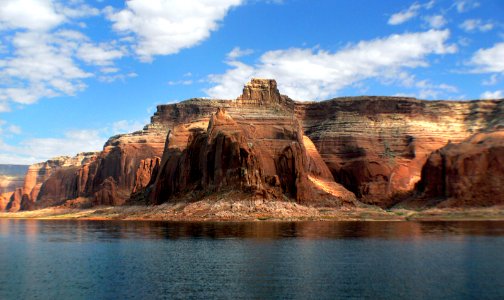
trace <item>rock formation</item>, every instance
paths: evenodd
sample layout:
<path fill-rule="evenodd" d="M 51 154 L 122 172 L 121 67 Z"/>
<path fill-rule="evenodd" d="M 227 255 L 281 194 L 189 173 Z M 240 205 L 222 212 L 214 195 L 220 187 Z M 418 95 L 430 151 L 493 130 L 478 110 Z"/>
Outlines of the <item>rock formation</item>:
<path fill-rule="evenodd" d="M 193 199 L 202 195 L 227 189 L 241 190 L 252 199 L 281 201 L 291 199 L 304 204 L 339 206 L 346 204 L 355 205 L 355 196 L 333 181 L 329 172 L 324 168 L 318 169 L 317 165 L 323 165 L 318 155 L 307 152 L 304 142 L 308 138 L 304 136 L 298 122 L 285 114 L 277 113 L 275 126 L 271 126 L 271 119 L 258 120 L 253 124 L 246 120 L 236 121 L 222 108 L 218 108 L 216 113 L 211 116 L 207 130 L 195 130 L 189 139 L 187 148 L 182 151 L 178 149 L 171 150 L 168 140 L 159 173 L 155 182 L 155 187 L 151 196 L 151 201 L 156 204 L 168 201 L 175 201 L 189 193 Z M 326 181 L 328 186 L 336 187 L 329 191 L 320 188 L 312 180 Z"/>
<path fill-rule="evenodd" d="M 22 188 L 24 181 L 24 176 L 28 168 L 28 165 L 16 165 L 0 164 L 0 211 L 4 210 L 12 194 L 17 188 Z"/>
<path fill-rule="evenodd" d="M 451 143 L 440 149 L 432 152 L 422 170 L 422 178 L 417 187 L 419 193 L 407 204 L 415 206 L 461 207 L 474 206 L 487 206 L 504 204 L 504 130 L 494 132 L 478 133 L 460 143 Z"/>
<path fill-rule="evenodd" d="M 446 145 L 449 141 L 458 142 L 482 130 L 490 130 L 504 126 L 504 100 L 463 101 L 423 101 L 410 98 L 392 97 L 353 97 L 341 98 L 315 103 L 296 103 L 296 114 L 302 121 L 305 132 L 312 140 L 337 181 L 356 194 L 362 202 L 384 206 L 394 204 L 394 198 L 412 190 L 420 179 L 421 169 L 430 153 Z"/>
<path fill-rule="evenodd" d="M 243 88 L 243 94 L 235 100 L 190 99 L 176 104 L 159 105 L 149 124 L 140 131 L 111 137 L 101 152 L 79 155 L 74 158 L 59 158 L 31 166 L 27 173 L 22 191 L 0 198 L 0 208 L 29 209 L 61 204 L 70 199 L 85 198 L 97 205 L 121 205 L 125 203 L 159 203 L 176 199 L 180 196 L 189 198 L 224 189 L 237 189 L 256 198 L 285 200 L 316 205 L 353 203 L 353 193 L 362 202 L 386 207 L 393 205 L 403 196 L 412 193 L 421 177 L 422 168 L 431 153 L 450 143 L 458 143 L 479 132 L 492 132 L 504 127 L 504 100 L 458 101 L 426 101 L 400 97 L 358 97 L 340 98 L 319 102 L 297 102 L 280 93 L 274 80 L 266 79 L 254 79 Z"/>

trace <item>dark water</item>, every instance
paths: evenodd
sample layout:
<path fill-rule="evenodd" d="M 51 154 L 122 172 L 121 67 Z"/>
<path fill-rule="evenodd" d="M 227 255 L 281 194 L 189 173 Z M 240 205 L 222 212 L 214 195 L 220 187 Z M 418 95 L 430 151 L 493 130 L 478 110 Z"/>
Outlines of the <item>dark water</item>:
<path fill-rule="evenodd" d="M 314 222 L 292 223 L 192 223 L 69 221 L 0 220 L 0 299 L 107 299 L 240 298 L 263 299 L 268 298 L 325 299 L 354 298 L 363 299 L 504 299 L 504 222 Z"/>

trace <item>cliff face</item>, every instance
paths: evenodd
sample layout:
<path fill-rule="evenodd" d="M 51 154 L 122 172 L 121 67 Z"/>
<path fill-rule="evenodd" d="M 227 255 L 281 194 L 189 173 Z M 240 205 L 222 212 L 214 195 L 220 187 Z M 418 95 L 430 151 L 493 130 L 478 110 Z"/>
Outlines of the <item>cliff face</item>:
<path fill-rule="evenodd" d="M 197 198 L 203 195 L 228 189 L 239 190 L 256 200 L 278 200 L 292 199 L 300 203 L 318 205 L 340 206 L 345 204 L 354 205 L 355 196 L 333 181 L 330 173 L 325 167 L 317 168 L 318 165 L 323 166 L 318 153 L 308 152 L 305 146 L 305 137 L 299 124 L 288 113 L 278 112 L 274 115 L 265 115 L 260 119 L 254 119 L 254 123 L 245 118 L 235 121 L 223 108 L 219 108 L 215 114 L 211 116 L 207 130 L 194 130 L 185 149 L 171 148 L 169 137 L 158 176 L 154 184 L 154 190 L 150 196 L 151 202 L 157 204 L 169 201 L 177 201 L 182 197 Z M 331 190 L 318 187 L 314 180 L 325 183 Z M 273 116 L 275 126 L 271 124 Z"/>
<path fill-rule="evenodd" d="M 395 196 L 412 190 L 420 179 L 421 169 L 431 152 L 444 146 L 450 141 L 458 142 L 481 130 L 493 129 L 504 126 L 504 100 L 489 100 L 464 102 L 444 101 L 423 101 L 407 98 L 385 97 L 356 97 L 335 99 L 318 103 L 307 103 L 297 104 L 296 109 L 297 116 L 302 120 L 306 135 L 311 138 L 337 181 L 355 193 L 364 202 L 385 206 L 392 204 Z"/>
<path fill-rule="evenodd" d="M 10 201 L 11 197 L 16 190 L 17 189 L 22 187 L 24 183 L 24 175 L 28 169 L 28 165 L 12 165 L 2 164 L 0 167 L 0 211 L 3 211 Z"/>
<path fill-rule="evenodd" d="M 234 189 L 266 199 L 291 199 L 302 203 L 338 205 L 353 202 L 353 192 L 361 202 L 390 207 L 398 196 L 412 192 L 420 179 L 422 167 L 431 153 L 451 142 L 459 142 L 480 131 L 493 131 L 504 127 L 504 100 L 462 101 L 423 101 L 410 98 L 392 97 L 361 97 L 339 98 L 321 102 L 296 102 L 279 93 L 275 80 L 254 79 L 243 88 L 243 94 L 235 100 L 216 100 L 192 99 L 175 104 L 159 105 L 149 124 L 142 131 L 111 137 L 101 152 L 69 158 L 52 160 L 31 166 L 27 173 L 24 186 L 18 193 L 0 201 L 4 207 L 24 209 L 39 208 L 63 203 L 67 200 L 82 197 L 90 200 L 93 204 L 120 205 L 126 203 L 161 203 L 183 197 L 197 197 L 205 192 Z"/>
<path fill-rule="evenodd" d="M 504 130 L 476 134 L 460 143 L 451 143 L 431 154 L 422 170 L 422 178 L 417 187 L 418 195 L 407 204 L 414 206 L 460 207 L 469 206 L 487 206 L 504 204 Z"/>

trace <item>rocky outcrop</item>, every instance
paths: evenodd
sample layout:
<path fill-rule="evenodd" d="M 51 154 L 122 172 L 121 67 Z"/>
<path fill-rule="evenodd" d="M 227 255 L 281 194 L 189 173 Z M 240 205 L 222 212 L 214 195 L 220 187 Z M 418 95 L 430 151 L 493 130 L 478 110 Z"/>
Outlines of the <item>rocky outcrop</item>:
<path fill-rule="evenodd" d="M 96 158 L 96 153 L 92 152 L 82 152 L 73 157 L 64 156 L 56 157 L 45 162 L 31 165 L 28 169 L 26 174 L 22 191 L 33 202 L 37 201 L 42 187 L 56 170 L 71 168 L 75 169 L 92 161 Z M 47 195 L 47 192 L 54 191 L 64 189 L 67 188 L 53 182 L 49 182 L 49 185 L 54 187 L 44 189 L 43 195 Z M 58 178 L 61 174 L 57 174 Z"/>
<path fill-rule="evenodd" d="M 9 200 L 5 206 L 5 211 L 11 212 L 15 212 L 19 210 L 20 210 L 21 205 L 23 198 L 23 191 L 21 188 L 17 188 L 11 195 L 9 199 Z"/>
<path fill-rule="evenodd" d="M 431 154 L 422 170 L 422 178 L 417 187 L 418 193 L 410 202 L 410 206 L 464 207 L 469 206 L 487 206 L 504 204 L 504 130 L 494 132 L 479 133 L 460 143 L 451 143 Z"/>
<path fill-rule="evenodd" d="M 10 193 L 23 186 L 24 179 L 24 175 L 29 166 L 25 165 L 16 165 L 0 164 L 0 195 Z"/>
<path fill-rule="evenodd" d="M 21 191 L 23 200 L 18 209 L 24 210 L 28 210 L 47 207 L 59 204 L 68 199 L 72 199 L 85 188 L 80 186 L 79 178 L 80 168 L 91 163 L 96 159 L 97 153 L 93 152 L 80 153 L 73 157 L 63 156 L 54 158 L 42 163 L 33 164 L 29 167 L 25 176 L 24 185 Z"/>
<path fill-rule="evenodd" d="M 88 199 L 96 205 L 120 205 L 126 203 L 159 203 L 172 200 L 180 195 L 191 196 L 191 191 L 199 191 L 192 195 L 229 188 L 238 188 L 248 196 L 252 194 L 265 199 L 289 199 L 304 203 L 337 203 L 342 199 L 351 199 L 354 193 L 360 201 L 385 207 L 393 205 L 402 196 L 411 193 L 420 179 L 422 167 L 431 153 L 450 142 L 457 143 L 476 133 L 504 128 L 504 100 L 460 101 L 425 101 L 401 97 L 360 97 L 340 98 L 319 102 L 297 102 L 280 93 L 274 80 L 266 79 L 254 79 L 243 88 L 243 94 L 235 100 L 222 100 L 192 99 L 175 104 L 159 105 L 149 124 L 138 132 L 110 137 L 102 151 L 85 158 L 81 155 L 74 158 L 56 159 L 31 166 L 27 173 L 21 196 L 14 201 L 13 195 L 4 196 L 3 202 L 19 203 L 19 209 L 38 208 L 62 203 L 69 199 Z"/>
<path fill-rule="evenodd" d="M 178 147 L 171 149 L 169 137 L 154 189 L 150 197 L 153 203 L 158 204 L 169 201 L 176 201 L 189 195 L 190 199 L 229 189 L 241 191 L 252 199 L 284 201 L 290 199 L 304 204 L 338 206 L 345 204 L 355 205 L 355 196 L 343 188 L 336 192 L 330 193 L 318 187 L 310 178 L 320 178 L 337 186 L 329 172 L 325 169 L 317 170 L 318 158 L 315 154 L 310 155 L 306 150 L 302 129 L 297 122 L 286 114 L 277 114 L 276 126 L 270 126 L 269 119 L 263 119 L 263 124 L 257 122 L 253 124 L 246 120 L 235 121 L 223 108 L 218 108 L 216 113 L 210 119 L 207 130 L 197 130 L 193 131 L 186 148 L 181 151 Z"/>
<path fill-rule="evenodd" d="M 504 126 L 504 100 L 463 101 L 423 101 L 410 98 L 392 97 L 350 97 L 314 103 L 296 103 L 296 114 L 302 121 L 306 136 L 310 137 L 337 181 L 353 192 L 364 202 L 384 206 L 393 204 L 396 197 L 413 190 L 416 183 L 420 180 L 421 170 L 430 153 L 446 145 L 449 141 L 458 142 L 481 130 L 492 130 Z"/>
<path fill-rule="evenodd" d="M 147 158 L 141 161 L 139 166 L 136 172 L 135 183 L 132 192 L 135 193 L 140 191 L 144 189 L 153 183 L 154 179 L 156 178 L 159 171 L 160 163 L 160 157 L 155 157 L 153 158 Z"/>

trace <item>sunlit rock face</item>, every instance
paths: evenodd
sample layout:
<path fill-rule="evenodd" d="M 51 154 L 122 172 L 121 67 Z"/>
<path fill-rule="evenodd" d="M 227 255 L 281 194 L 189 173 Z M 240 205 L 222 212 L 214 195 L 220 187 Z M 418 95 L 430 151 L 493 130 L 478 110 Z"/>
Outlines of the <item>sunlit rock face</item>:
<path fill-rule="evenodd" d="M 241 105 L 253 105 L 258 106 L 279 104 L 282 102 L 280 93 L 277 87 L 276 81 L 271 79 L 253 79 L 244 86 L 242 95 L 238 97 L 236 102 Z"/>
<path fill-rule="evenodd" d="M 504 205 L 504 129 L 494 132 L 478 133 L 459 143 L 451 143 L 430 154 L 427 161 L 422 170 L 422 178 L 417 187 L 418 195 L 408 204 L 419 206 L 455 207 Z"/>
<path fill-rule="evenodd" d="M 14 210 L 25 210 L 39 208 L 53 205 L 65 200 L 74 198 L 80 191 L 85 190 L 77 179 L 80 169 L 95 160 L 97 154 L 93 152 L 80 153 L 73 157 L 63 156 L 54 158 L 42 163 L 33 164 L 28 169 L 25 176 L 23 187 L 19 189 L 20 199 L 23 198 L 19 205 L 12 205 Z M 13 197 L 12 201 L 17 201 Z"/>
<path fill-rule="evenodd" d="M 403 194 L 413 190 L 416 183 L 420 180 L 421 170 L 430 153 L 446 145 L 449 141 L 458 142 L 481 130 L 493 130 L 504 126 L 504 100 L 463 101 L 425 101 L 409 98 L 387 97 L 349 97 L 314 103 L 302 103 L 296 105 L 296 114 L 302 122 L 305 133 L 312 140 L 337 181 L 356 194 L 362 202 L 384 206 L 390 205 Z"/>
<path fill-rule="evenodd" d="M 176 194 L 188 195 L 188 189 L 197 188 L 201 191 L 247 186 L 247 180 L 255 182 L 249 190 L 257 197 L 268 199 L 289 199 L 303 203 L 318 203 L 317 199 L 337 197 L 327 203 L 343 203 L 355 195 L 359 201 L 384 207 L 392 205 L 413 191 L 421 176 L 422 168 L 430 154 L 450 142 L 457 143 L 480 131 L 493 131 L 504 127 L 504 100 L 458 101 L 426 101 L 400 97 L 347 97 L 318 102 L 297 102 L 280 93 L 273 79 L 253 79 L 243 88 L 243 94 L 233 100 L 190 99 L 176 104 L 159 105 L 149 124 L 139 131 L 111 137 L 100 152 L 63 159 L 56 159 L 31 166 L 27 173 L 21 193 L 4 196 L 0 206 L 28 209 L 64 204 L 67 199 L 85 198 L 95 205 L 121 205 L 127 203 L 159 203 L 175 199 Z M 248 172 L 246 177 L 241 177 L 242 168 Z M 320 194 L 322 198 L 310 194 L 312 190 Z M 257 178 L 251 177 L 257 170 L 260 174 Z M 241 166 L 247 160 L 249 165 Z"/>
<path fill-rule="evenodd" d="M 355 205 L 354 195 L 333 181 L 331 174 L 320 159 L 315 149 L 311 148 L 309 153 L 304 143 L 308 138 L 304 136 L 299 123 L 283 111 L 276 111 L 275 116 L 275 126 L 271 125 L 272 118 L 254 119 L 253 123 L 244 117 L 239 121 L 233 119 L 224 108 L 218 108 L 216 113 L 211 116 L 207 129 L 193 131 L 186 149 L 170 148 L 170 138 L 167 143 L 168 147 L 164 155 L 153 193 L 150 196 L 152 202 L 157 204 L 169 201 L 178 201 L 189 193 L 192 198 L 229 189 L 241 190 L 244 196 L 256 200 L 283 201 L 295 201 L 304 204 L 331 206 Z M 313 182 L 318 179 L 318 185 Z M 319 186 L 324 185 L 326 190 Z"/>

